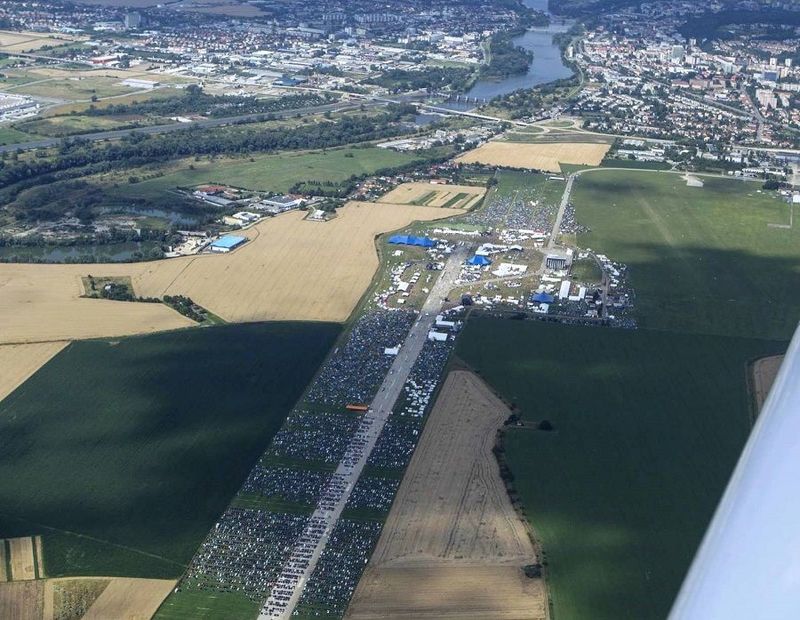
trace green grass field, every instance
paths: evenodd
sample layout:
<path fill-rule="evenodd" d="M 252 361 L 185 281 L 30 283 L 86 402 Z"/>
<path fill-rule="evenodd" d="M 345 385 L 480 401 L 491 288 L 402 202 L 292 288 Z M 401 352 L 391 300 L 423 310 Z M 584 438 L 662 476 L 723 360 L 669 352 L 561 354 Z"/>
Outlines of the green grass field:
<path fill-rule="evenodd" d="M 237 593 L 209 592 L 204 592 L 182 589 L 181 591 L 171 594 L 160 607 L 152 620 L 214 620 L 253 619 L 257 617 L 260 605 Z"/>
<path fill-rule="evenodd" d="M 525 421 L 551 420 L 555 433 L 513 428 L 506 435 L 506 458 L 516 478 L 514 483 L 546 553 L 555 620 L 662 620 L 666 615 L 749 432 L 751 410 L 745 379 L 748 360 L 785 351 L 785 342 L 643 330 L 629 331 L 491 319 L 471 319 L 459 340 L 457 354 L 475 369 L 508 401 L 516 404 Z"/>
<path fill-rule="evenodd" d="M 0 538 L 42 533 L 46 571 L 49 576 L 86 575 L 177 577 L 221 514 L 311 378 L 341 329 L 339 325 L 326 323 L 264 323 L 189 330 L 111 341 L 85 341 L 71 344 L 0 404 Z"/>
<path fill-rule="evenodd" d="M 491 191 L 491 200 L 507 197 L 519 197 L 526 200 L 541 200 L 549 204 L 559 205 L 565 186 L 564 181 L 549 180 L 547 174 L 516 170 L 499 170 L 496 174 L 497 184 Z"/>
<path fill-rule="evenodd" d="M 60 137 L 71 135 L 101 131 L 115 130 L 132 126 L 136 123 L 145 124 L 153 124 L 140 117 L 127 116 L 122 117 L 85 116 L 76 115 L 68 115 L 39 118 L 18 124 L 18 128 L 25 131 L 39 136 Z"/>
<path fill-rule="evenodd" d="M 34 139 L 34 137 L 27 134 L 12 127 L 6 126 L 0 128 L 0 145 L 14 144 Z"/>
<path fill-rule="evenodd" d="M 800 297 L 795 293 L 800 287 L 800 222 L 790 229 L 771 226 L 788 224 L 790 206 L 774 192 L 760 192 L 760 184 L 730 179 L 703 177 L 704 187 L 688 187 L 680 175 L 654 172 L 605 170 L 586 173 L 576 181 L 573 198 L 579 222 L 592 229 L 577 240 L 582 247 L 590 247 L 630 266 L 630 281 L 636 292 L 636 311 L 640 326 L 684 331 L 788 339 L 800 318 Z"/>
<path fill-rule="evenodd" d="M 15 88 L 15 93 L 56 99 L 62 99 L 67 101 L 76 100 L 89 100 L 93 96 L 100 98 L 122 95 L 133 92 L 134 89 L 121 85 L 122 79 L 102 76 L 63 78 L 42 79 Z"/>
<path fill-rule="evenodd" d="M 347 148 L 323 151 L 303 152 L 290 152 L 274 155 L 256 155 L 253 162 L 248 159 L 192 163 L 194 169 L 187 168 L 158 178 L 110 190 L 110 195 L 143 197 L 160 195 L 164 192 L 179 186 L 191 186 L 203 183 L 220 183 L 255 190 L 285 192 L 296 183 L 302 181 L 341 182 L 353 175 L 371 173 L 382 168 L 402 165 L 420 159 L 412 155 L 379 148 Z"/>

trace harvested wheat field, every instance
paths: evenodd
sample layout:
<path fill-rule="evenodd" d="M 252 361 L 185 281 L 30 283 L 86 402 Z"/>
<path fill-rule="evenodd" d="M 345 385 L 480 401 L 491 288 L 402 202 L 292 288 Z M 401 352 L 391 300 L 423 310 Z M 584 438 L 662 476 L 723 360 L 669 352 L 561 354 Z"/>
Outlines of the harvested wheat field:
<path fill-rule="evenodd" d="M 223 256 L 205 255 L 151 263 L 133 279 L 134 288 L 142 295 L 184 294 L 228 321 L 292 320 L 342 321 L 347 318 L 366 289 L 379 263 L 374 241 L 377 235 L 403 227 L 415 220 L 429 220 L 447 217 L 462 211 L 412 206 L 353 202 L 338 211 L 338 217 L 326 222 L 304 221 L 305 212 L 293 211 L 268 220 L 247 231 L 252 240 L 234 252 Z"/>
<path fill-rule="evenodd" d="M 40 580 L 11 583 L 0 583 L 0 617 L 4 620 L 42 620 L 42 606 L 44 582 Z"/>
<path fill-rule="evenodd" d="M 45 46 L 55 46 L 67 43 L 77 38 L 64 35 L 51 35 L 46 33 L 34 32 L 0 31 L 0 51 L 15 52 L 21 52 L 34 51 Z"/>
<path fill-rule="evenodd" d="M 8 580 L 6 558 L 6 549 L 4 541 L 0 540 L 0 583 L 6 582 Z"/>
<path fill-rule="evenodd" d="M 10 557 L 11 579 L 15 581 L 32 580 L 36 579 L 33 538 L 29 536 L 25 537 L 13 538 L 7 540 Z"/>
<path fill-rule="evenodd" d="M 402 205 L 413 205 L 450 208 L 468 209 L 477 204 L 484 195 L 486 191 L 485 187 L 460 185 L 449 185 L 420 182 L 411 182 L 402 184 L 380 198 L 377 202 Z"/>
<path fill-rule="evenodd" d="M 43 592 L 43 620 L 53 620 L 61 618 L 81 618 L 99 620 L 149 620 L 177 582 L 173 580 L 103 577 L 81 577 L 46 579 Z"/>
<path fill-rule="evenodd" d="M 474 373 L 456 370 L 450 373 L 437 400 L 403 480 L 373 555 L 352 599 L 347 615 L 352 620 L 373 620 L 389 618 L 464 618 L 494 620 L 547 618 L 544 581 L 525 577 L 521 567 L 536 562 L 536 554 L 525 525 L 516 514 L 507 496 L 492 450 L 497 430 L 510 413 Z"/>
<path fill-rule="evenodd" d="M 67 342 L 56 342 L 18 345 L 0 345 L 0 367 L 2 371 L 0 375 L 0 401 L 20 385 L 29 377 L 66 346 Z"/>
<path fill-rule="evenodd" d="M 192 321 L 163 305 L 81 298 L 83 291 L 81 275 L 125 275 L 143 270 L 146 264 L 71 265 L 23 264 L 0 264 L 0 344 L 57 341 L 107 336 L 111 337 L 167 330 L 194 325 Z"/>
<path fill-rule="evenodd" d="M 766 357 L 756 360 L 752 365 L 753 388 L 756 407 L 758 411 L 760 411 L 767 397 L 779 370 L 784 356 L 783 355 Z"/>
<path fill-rule="evenodd" d="M 87 613 L 83 616 L 84 620 L 106 620 L 112 618 L 116 620 L 149 620 L 155 613 L 159 606 L 176 585 L 175 580 L 119 578 L 113 578 L 90 607 Z"/>
<path fill-rule="evenodd" d="M 599 165 L 609 148 L 610 144 L 590 143 L 527 143 L 491 141 L 458 157 L 456 161 L 460 163 L 478 163 L 487 165 L 540 170 L 559 173 L 561 164 Z"/>
<path fill-rule="evenodd" d="M 131 264 L 53 265 L 39 264 L 0 264 L 0 344 L 121 336 L 187 327 L 196 324 L 162 304 L 135 303 L 83 298 L 82 276 L 130 276 L 137 296 L 185 295 L 227 321 L 296 320 L 345 321 L 368 286 L 379 263 L 374 242 L 376 235 L 401 228 L 415 220 L 434 220 L 462 213 L 457 209 L 352 202 L 338 211 L 339 216 L 325 223 L 303 221 L 304 212 L 294 211 L 264 221 L 241 233 L 252 240 L 229 255 L 210 254 Z"/>
<path fill-rule="evenodd" d="M 345 618 L 363 620 L 465 618 L 473 620 L 511 620 L 546 617 L 543 609 L 545 594 L 542 579 L 527 579 L 519 568 L 508 566 L 464 566 L 452 565 L 436 566 L 431 565 L 424 567 L 386 567 L 374 572 L 367 568 Z"/>

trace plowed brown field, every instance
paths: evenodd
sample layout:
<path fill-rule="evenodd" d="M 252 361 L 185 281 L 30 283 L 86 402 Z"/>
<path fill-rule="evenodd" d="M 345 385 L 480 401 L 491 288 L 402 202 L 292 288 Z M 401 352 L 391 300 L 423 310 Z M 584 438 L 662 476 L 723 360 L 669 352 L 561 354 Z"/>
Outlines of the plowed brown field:
<path fill-rule="evenodd" d="M 42 620 L 43 581 L 37 580 L 35 581 L 27 581 L 7 583 L 0 583 L 0 617 L 4 620 Z"/>
<path fill-rule="evenodd" d="M 542 580 L 525 578 L 521 567 L 536 562 L 536 554 L 525 526 L 511 506 L 494 457 L 491 451 L 497 430 L 510 412 L 473 373 L 456 370 L 449 375 L 437 400 L 401 485 L 377 546 L 355 593 L 347 614 L 351 620 L 372 620 L 392 618 L 465 618 L 487 620 L 546 618 L 546 595 Z"/>

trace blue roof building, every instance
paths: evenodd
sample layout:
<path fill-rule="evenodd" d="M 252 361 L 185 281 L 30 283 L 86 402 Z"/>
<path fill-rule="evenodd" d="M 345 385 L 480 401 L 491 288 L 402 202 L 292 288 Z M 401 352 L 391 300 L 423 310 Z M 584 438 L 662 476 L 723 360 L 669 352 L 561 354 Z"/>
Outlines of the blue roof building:
<path fill-rule="evenodd" d="M 215 252 L 229 252 L 247 241 L 246 237 L 231 235 L 226 235 L 212 242 L 210 245 L 211 250 Z"/>

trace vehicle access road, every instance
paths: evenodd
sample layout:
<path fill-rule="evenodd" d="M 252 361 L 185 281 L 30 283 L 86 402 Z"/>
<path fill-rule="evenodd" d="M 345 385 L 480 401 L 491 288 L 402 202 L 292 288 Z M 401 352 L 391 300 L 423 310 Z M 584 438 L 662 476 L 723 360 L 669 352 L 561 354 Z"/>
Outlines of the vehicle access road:
<path fill-rule="evenodd" d="M 575 172 L 567 176 L 566 185 L 550 236 L 547 246 L 548 250 L 552 249 L 555 245 L 556 236 L 560 233 L 561 226 L 566 208 L 569 203 L 572 189 L 576 176 Z"/>
<path fill-rule="evenodd" d="M 340 112 L 358 109 L 361 105 L 368 106 L 384 105 L 380 102 L 358 102 L 346 101 L 309 107 L 292 109 L 269 113 L 255 113 L 228 117 L 203 119 L 187 122 L 178 122 L 162 125 L 157 125 L 127 129 L 113 130 L 55 138 L 45 138 L 38 140 L 0 146 L 0 153 L 54 147 L 59 145 L 66 139 L 77 139 L 93 141 L 113 140 L 136 134 L 154 135 L 194 128 L 213 128 L 242 123 L 253 122 L 270 115 L 277 119 L 291 117 L 299 114 L 303 116 L 328 112 Z"/>
<path fill-rule="evenodd" d="M 358 429 L 335 473 L 336 484 L 328 487 L 311 518 L 309 525 L 294 547 L 259 615 L 259 620 L 289 620 L 343 511 L 352 491 L 407 380 L 447 295 L 453 287 L 468 253 L 466 246 L 458 246 L 448 259 L 400 349 L 368 411 L 363 417 Z"/>

